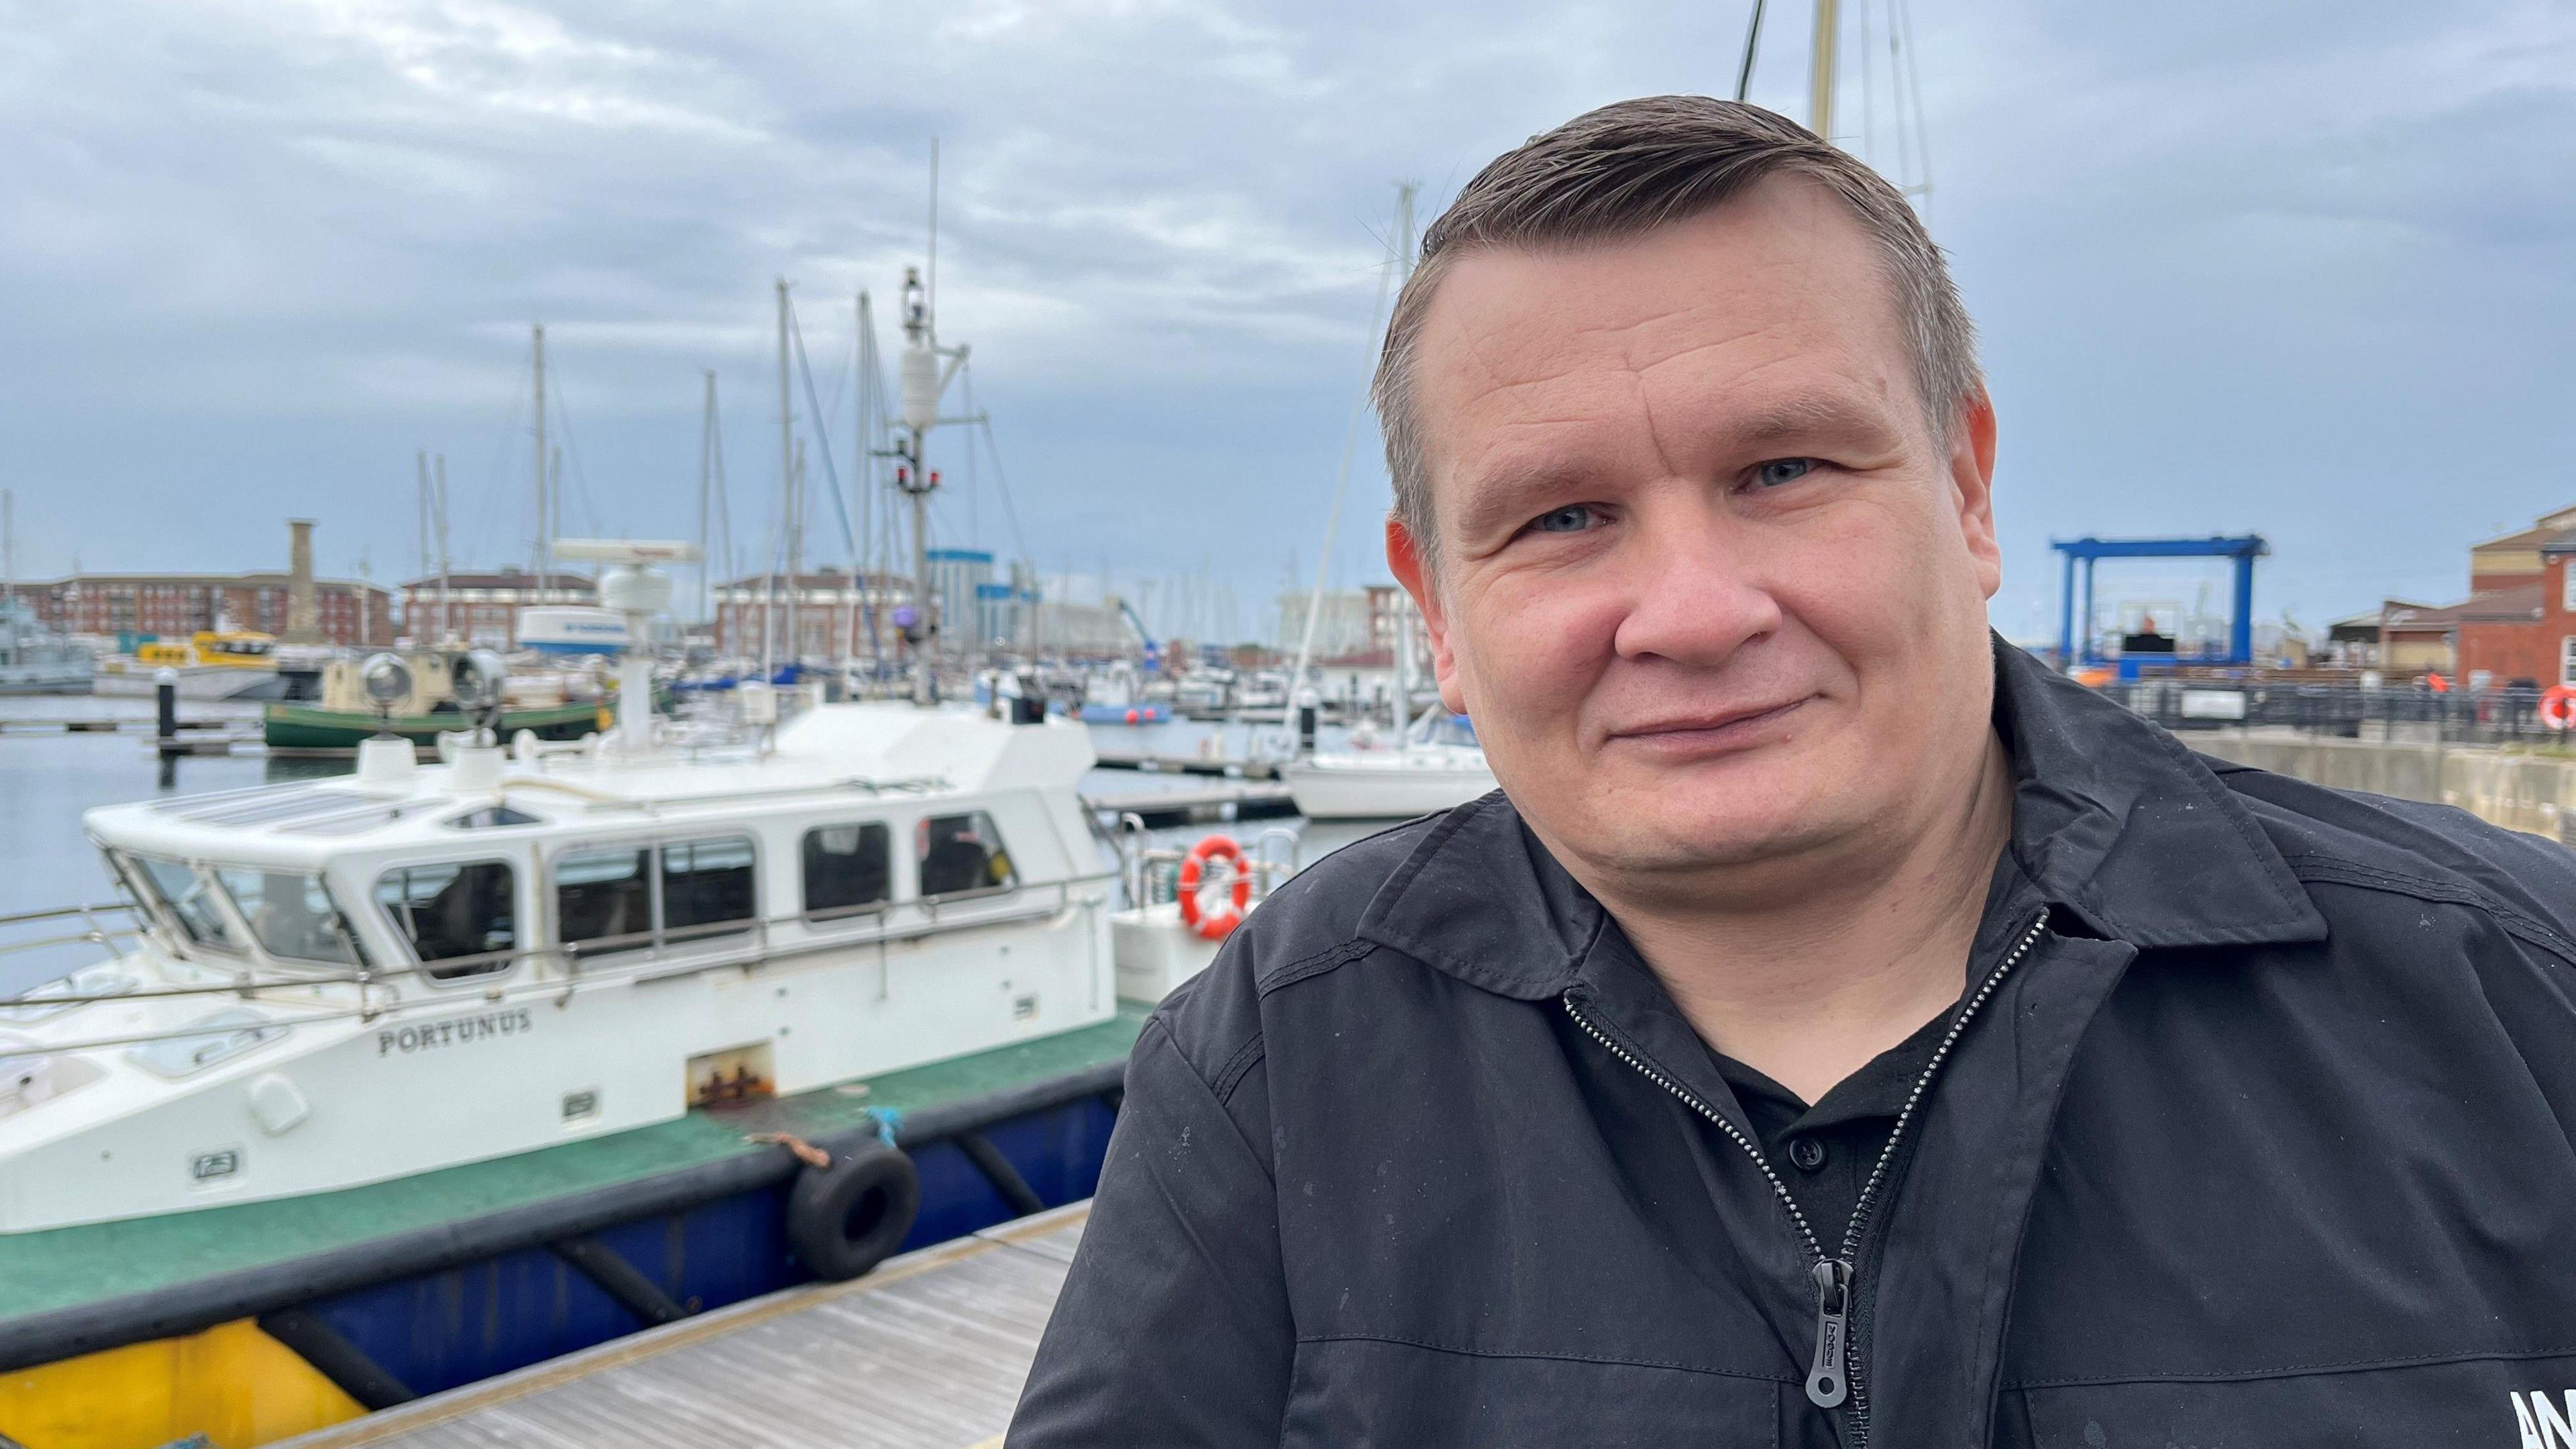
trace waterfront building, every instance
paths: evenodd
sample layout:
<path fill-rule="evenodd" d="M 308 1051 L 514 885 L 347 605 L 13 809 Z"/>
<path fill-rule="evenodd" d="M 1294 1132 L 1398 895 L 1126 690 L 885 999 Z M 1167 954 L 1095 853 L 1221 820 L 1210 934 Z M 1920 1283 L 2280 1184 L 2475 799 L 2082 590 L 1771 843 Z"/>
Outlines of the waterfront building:
<path fill-rule="evenodd" d="M 64 632 L 125 640 L 148 636 L 186 638 L 196 633 L 231 629 L 283 635 L 294 621 L 295 576 L 290 572 L 269 570 L 238 573 L 119 573 L 87 571 L 49 580 L 21 581 L 9 593 L 32 605 L 40 621 Z M 361 579 L 313 579 L 313 628 L 323 642 L 342 647 L 369 648 L 389 645 L 395 638 L 392 595 L 383 587 Z"/>
<path fill-rule="evenodd" d="M 2377 654 L 2378 666 L 2397 679 L 2434 673 L 2473 689 L 2576 682 L 2576 579 L 2567 565 L 2576 554 L 2576 506 L 2537 518 L 2530 527 L 2481 541 L 2470 549 L 2470 596 L 2453 604 L 2432 606 L 2391 599 L 2382 604 Z"/>
<path fill-rule="evenodd" d="M 538 575 L 512 565 L 494 571 L 433 574 L 402 583 L 404 632 L 413 642 L 426 645 L 455 639 L 480 647 L 508 650 L 517 647 L 518 614 L 522 608 L 544 605 L 586 605 L 596 603 L 592 579 L 572 573 L 550 573 L 540 588 Z"/>
<path fill-rule="evenodd" d="M 871 656 L 871 620 L 888 657 L 899 652 L 899 632 L 892 614 L 911 603 L 914 591 L 907 580 L 883 574 L 854 575 L 830 566 L 795 577 L 752 574 L 718 586 L 713 641 L 717 654 L 727 658 L 819 661 Z M 790 641 L 791 618 L 795 641 Z"/>
<path fill-rule="evenodd" d="M 1314 658 L 1322 659 L 1385 651 L 1391 656 L 1397 640 L 1400 590 L 1391 584 L 1378 584 L 1359 589 L 1323 593 L 1312 648 Z M 1279 596 L 1280 626 L 1277 643 L 1284 654 L 1293 657 L 1301 647 L 1312 594 L 1299 592 Z"/>

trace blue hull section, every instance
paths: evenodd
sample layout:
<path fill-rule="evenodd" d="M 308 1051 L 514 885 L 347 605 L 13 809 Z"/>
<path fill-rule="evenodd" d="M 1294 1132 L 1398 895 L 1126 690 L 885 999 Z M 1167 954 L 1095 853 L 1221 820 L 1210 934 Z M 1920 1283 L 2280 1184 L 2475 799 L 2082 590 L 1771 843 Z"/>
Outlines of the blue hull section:
<path fill-rule="evenodd" d="M 303 1306 L 414 1394 L 429 1394 L 518 1369 L 629 1334 L 649 1325 L 565 1258 L 546 1248 L 529 1248 L 448 1270 L 404 1278 L 313 1300 Z M 788 1188 L 782 1185 L 746 1191 L 590 1234 L 691 1313 L 812 1280 L 788 1251 L 784 1220 Z M 1108 1102 L 1094 1096 L 1016 1116 L 981 1129 L 1033 1192 L 1050 1207 L 1088 1197 L 1097 1181 L 1116 1115 Z M 907 1148 L 921 1179 L 921 1204 L 903 1252 L 941 1242 L 1010 1220 L 1019 1214 L 956 1140 L 942 1139 Z"/>

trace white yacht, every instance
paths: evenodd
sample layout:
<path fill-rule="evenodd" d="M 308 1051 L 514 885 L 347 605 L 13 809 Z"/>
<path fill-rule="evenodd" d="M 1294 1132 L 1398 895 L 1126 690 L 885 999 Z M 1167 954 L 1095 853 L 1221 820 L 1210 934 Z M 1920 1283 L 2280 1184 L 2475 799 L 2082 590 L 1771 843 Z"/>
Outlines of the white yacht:
<path fill-rule="evenodd" d="M 621 751 L 614 740 L 567 747 L 463 748 L 448 765 L 416 765 L 408 741 L 365 749 L 357 776 L 93 810 L 86 827 L 147 918 L 132 951 L 0 1009 L 0 1231 L 19 1231 L 341 1188 L 661 1121 L 717 1096 L 792 1092 L 1104 1020 L 1115 1007 L 1108 924 L 1113 892 L 1073 787 L 1093 758 L 1083 728 L 1067 720 L 1023 724 L 896 704 L 821 705 L 744 747 Z"/>
<path fill-rule="evenodd" d="M 1298 813 L 1310 819 L 1400 819 L 1453 808 L 1497 788 L 1496 781 L 1468 720 L 1437 707 L 1418 717 L 1392 744 L 1380 744 L 1365 735 L 1355 735 L 1351 748 L 1300 755 L 1280 768 Z"/>
<path fill-rule="evenodd" d="M 420 765 L 408 740 L 366 741 L 354 776 L 99 808 L 84 823 L 142 917 L 127 951 L 0 1006 L 0 1233 L 333 1190 L 664 1121 L 706 1102 L 795 1092 L 1104 1021 L 1116 1010 L 1109 932 L 1116 888 L 1075 787 L 1094 755 L 1078 722 L 886 703 L 817 704 L 776 725 L 773 696 L 747 690 L 743 738 L 689 737 L 649 715 L 649 686 L 625 690 L 615 733 L 552 746 L 523 733 L 509 749 L 444 735 L 445 764 Z M 627 667 L 649 685 L 650 659 L 630 653 Z"/>

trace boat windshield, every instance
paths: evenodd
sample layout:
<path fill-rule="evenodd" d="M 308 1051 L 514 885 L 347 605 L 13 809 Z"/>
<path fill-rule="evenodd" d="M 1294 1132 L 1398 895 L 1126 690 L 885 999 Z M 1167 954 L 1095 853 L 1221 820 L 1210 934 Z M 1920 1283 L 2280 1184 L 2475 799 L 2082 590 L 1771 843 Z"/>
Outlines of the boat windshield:
<path fill-rule="evenodd" d="M 141 885 L 151 898 L 194 944 L 235 952 L 245 949 L 217 904 L 213 886 L 190 865 L 176 861 L 136 855 L 133 859 Z"/>
<path fill-rule="evenodd" d="M 272 956 L 292 960 L 351 966 L 363 965 L 353 932 L 320 877 L 312 874 L 244 866 L 218 866 L 213 872 L 262 949 Z"/>

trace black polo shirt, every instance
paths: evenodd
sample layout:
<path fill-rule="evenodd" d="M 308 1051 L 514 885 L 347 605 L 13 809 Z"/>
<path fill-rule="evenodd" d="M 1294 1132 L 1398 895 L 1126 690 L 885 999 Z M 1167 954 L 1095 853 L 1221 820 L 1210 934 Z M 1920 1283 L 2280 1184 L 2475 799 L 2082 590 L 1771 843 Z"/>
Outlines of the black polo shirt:
<path fill-rule="evenodd" d="M 2040 900 L 2039 893 L 2007 849 L 1998 859 L 1969 964 L 1968 990 L 1954 1003 L 1895 1046 L 1864 1064 L 1811 1105 L 1759 1070 L 1712 1050 L 1714 1064 L 1743 1109 L 1768 1160 L 1827 1254 L 1837 1256 L 1858 1201 L 1907 1101 L 1932 1061 L 1967 995 L 1998 965 Z M 1882 1185 L 1882 1199 L 1894 1184 Z"/>
<path fill-rule="evenodd" d="M 1718 1069 L 1748 1116 L 1765 1155 L 1828 1255 L 1839 1255 L 1844 1234 L 1871 1171 L 1885 1147 L 1909 1093 L 1931 1059 L 1955 1013 L 1955 1007 L 1934 1018 L 1901 1043 L 1876 1057 L 1839 1083 L 1812 1106 L 1762 1072 L 1726 1056 L 1712 1053 Z"/>

